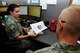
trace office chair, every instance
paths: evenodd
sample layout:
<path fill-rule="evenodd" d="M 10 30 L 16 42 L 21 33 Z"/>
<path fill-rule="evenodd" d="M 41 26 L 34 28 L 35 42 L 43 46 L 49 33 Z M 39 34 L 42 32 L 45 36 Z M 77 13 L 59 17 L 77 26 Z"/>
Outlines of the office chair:
<path fill-rule="evenodd" d="M 6 33 L 5 28 L 2 24 L 1 20 L 0 23 L 0 48 L 1 52 L 6 53 L 26 53 L 24 52 L 28 49 L 24 48 L 16 48 L 15 45 L 17 45 L 21 42 L 18 40 L 9 40 L 9 39 Z"/>

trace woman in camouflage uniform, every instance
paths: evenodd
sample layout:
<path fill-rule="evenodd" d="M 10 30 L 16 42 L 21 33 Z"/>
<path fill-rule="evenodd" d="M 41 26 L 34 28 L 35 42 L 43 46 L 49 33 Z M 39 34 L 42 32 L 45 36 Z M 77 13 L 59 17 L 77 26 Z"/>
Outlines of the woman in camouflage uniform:
<path fill-rule="evenodd" d="M 10 4 L 12 5 L 9 5 L 7 11 L 9 14 L 8 19 L 6 25 L 6 31 L 10 40 L 20 40 L 21 41 L 19 45 L 16 45 L 16 47 L 22 48 L 29 47 L 31 45 L 30 41 L 27 40 L 28 36 L 29 37 L 35 36 L 35 33 L 34 33 L 27 35 L 23 35 L 23 28 L 24 30 L 27 34 L 28 28 L 26 28 L 22 27 L 18 19 L 19 17 L 20 12 L 19 5 L 14 4 Z"/>

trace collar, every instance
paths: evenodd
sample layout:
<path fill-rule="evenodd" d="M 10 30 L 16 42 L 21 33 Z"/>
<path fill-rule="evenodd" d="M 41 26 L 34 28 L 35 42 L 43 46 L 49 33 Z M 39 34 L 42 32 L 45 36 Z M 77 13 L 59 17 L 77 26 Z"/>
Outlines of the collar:
<path fill-rule="evenodd" d="M 61 49 L 68 50 L 80 50 L 80 44 L 75 45 L 71 45 L 63 43 L 57 42 L 57 46 Z"/>
<path fill-rule="evenodd" d="M 10 14 L 9 17 L 10 18 L 16 22 L 18 22 L 18 20 L 12 16 Z"/>

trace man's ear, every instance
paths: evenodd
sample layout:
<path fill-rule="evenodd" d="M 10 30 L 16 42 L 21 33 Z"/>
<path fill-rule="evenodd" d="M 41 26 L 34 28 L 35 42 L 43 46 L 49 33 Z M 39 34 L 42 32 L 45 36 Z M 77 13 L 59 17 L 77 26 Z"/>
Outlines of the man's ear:
<path fill-rule="evenodd" d="M 62 24 L 61 20 L 59 20 L 59 31 L 62 31 L 63 27 L 63 22 Z"/>

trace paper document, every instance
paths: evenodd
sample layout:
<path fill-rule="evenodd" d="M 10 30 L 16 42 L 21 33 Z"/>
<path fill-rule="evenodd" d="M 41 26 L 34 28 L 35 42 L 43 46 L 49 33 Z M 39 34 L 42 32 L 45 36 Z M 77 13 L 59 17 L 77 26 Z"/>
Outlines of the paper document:
<path fill-rule="evenodd" d="M 41 5 L 43 10 L 44 8 L 46 11 L 47 7 L 47 1 L 43 0 L 40 0 L 40 7 Z"/>
<path fill-rule="evenodd" d="M 41 32 L 46 29 L 48 28 L 45 26 L 43 21 L 41 21 L 36 23 L 30 24 L 30 26 L 35 33 L 37 34 Z"/>
<path fill-rule="evenodd" d="M 29 32 L 28 33 L 27 31 L 28 35 L 34 34 L 34 32 L 31 28 Z M 43 34 L 43 32 L 40 32 L 37 34 L 34 35 L 37 36 L 39 34 Z"/>
<path fill-rule="evenodd" d="M 57 4 L 57 0 L 47 0 L 47 4 Z"/>
<path fill-rule="evenodd" d="M 80 0 L 73 0 L 72 3 L 73 4 L 80 5 Z"/>

